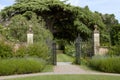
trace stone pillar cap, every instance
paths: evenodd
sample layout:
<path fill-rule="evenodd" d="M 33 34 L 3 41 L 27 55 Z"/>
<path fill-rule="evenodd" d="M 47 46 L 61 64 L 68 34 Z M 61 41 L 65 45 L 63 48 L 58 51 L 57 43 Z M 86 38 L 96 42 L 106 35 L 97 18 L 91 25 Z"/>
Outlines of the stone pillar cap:
<path fill-rule="evenodd" d="M 96 25 L 94 25 L 94 33 L 99 33 L 98 26 Z"/>
<path fill-rule="evenodd" d="M 29 31 L 28 29 L 27 33 L 33 33 L 32 26 L 33 25 L 29 25 Z"/>

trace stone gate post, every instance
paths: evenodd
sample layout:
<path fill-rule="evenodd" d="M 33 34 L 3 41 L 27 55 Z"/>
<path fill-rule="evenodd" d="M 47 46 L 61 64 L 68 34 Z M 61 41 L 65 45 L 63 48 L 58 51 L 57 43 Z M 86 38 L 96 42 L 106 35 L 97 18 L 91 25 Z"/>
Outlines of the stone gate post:
<path fill-rule="evenodd" d="M 30 24 L 29 29 L 27 32 L 27 44 L 33 44 L 33 35 L 32 26 Z"/>
<path fill-rule="evenodd" d="M 96 28 L 98 28 L 97 25 L 94 25 L 95 31 L 94 29 L 93 38 L 94 51 L 94 55 L 99 55 L 99 51 L 100 43 L 100 34 L 98 29 Z"/>

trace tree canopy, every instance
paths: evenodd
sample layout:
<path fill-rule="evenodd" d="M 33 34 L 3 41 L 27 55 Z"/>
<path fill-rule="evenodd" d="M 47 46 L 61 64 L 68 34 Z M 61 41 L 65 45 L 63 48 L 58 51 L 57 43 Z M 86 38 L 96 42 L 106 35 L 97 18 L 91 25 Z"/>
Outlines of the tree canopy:
<path fill-rule="evenodd" d="M 120 45 L 120 23 L 119 25 L 115 25 L 112 27 L 110 32 L 111 36 L 111 41 L 112 45 Z"/>
<path fill-rule="evenodd" d="M 40 22 L 39 17 L 41 17 L 45 22 L 45 28 L 50 30 L 53 34 L 55 38 L 69 40 L 73 41 L 77 36 L 79 32 L 81 36 L 84 40 L 85 39 L 89 38 L 94 28 L 95 23 L 97 25 L 98 25 L 100 30 L 106 29 L 105 28 L 105 20 L 103 23 L 103 18 L 98 13 L 90 11 L 88 7 L 89 6 L 83 7 L 85 8 L 77 7 L 73 6 L 69 4 L 66 4 L 65 1 L 55 0 L 16 0 L 16 3 L 11 6 L 7 7 L 0 12 L 1 19 L 1 23 L 6 22 L 11 20 L 12 18 L 13 17 L 17 15 L 22 15 L 26 13 L 28 11 L 30 11 L 36 14 L 38 21 L 39 22 Z M 31 14 L 26 14 L 26 17 L 30 15 Z"/>

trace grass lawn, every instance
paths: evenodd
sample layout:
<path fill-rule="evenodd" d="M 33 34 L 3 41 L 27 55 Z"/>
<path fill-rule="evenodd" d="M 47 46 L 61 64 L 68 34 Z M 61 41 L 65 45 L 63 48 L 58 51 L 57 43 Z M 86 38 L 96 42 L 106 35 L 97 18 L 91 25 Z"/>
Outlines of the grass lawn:
<path fill-rule="evenodd" d="M 73 57 L 71 57 L 65 54 L 59 53 L 61 54 L 57 54 L 57 62 L 73 62 Z"/>
<path fill-rule="evenodd" d="M 39 76 L 29 77 L 23 78 L 9 79 L 10 80 L 120 80 L 120 76 L 110 76 L 96 75 L 46 75 L 48 76 L 44 75 L 46 76 Z"/>
<path fill-rule="evenodd" d="M 42 72 L 52 72 L 53 70 L 53 65 L 47 65 L 43 70 Z"/>

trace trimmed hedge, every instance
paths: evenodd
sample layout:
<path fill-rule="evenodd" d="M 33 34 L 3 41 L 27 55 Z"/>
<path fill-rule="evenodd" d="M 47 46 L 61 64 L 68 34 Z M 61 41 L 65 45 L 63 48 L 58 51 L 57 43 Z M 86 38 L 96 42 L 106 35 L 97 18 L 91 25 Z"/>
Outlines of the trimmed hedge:
<path fill-rule="evenodd" d="M 30 73 L 41 72 L 43 70 L 46 64 L 45 65 L 45 61 L 42 60 L 37 58 L 12 58 L 10 59 L 0 59 L 0 75 L 5 75 L 20 74 Z"/>
<path fill-rule="evenodd" d="M 94 69 L 97 70 L 105 72 L 116 73 L 120 73 L 120 57 L 100 57 L 102 58 L 96 57 L 98 58 L 93 58 L 93 59 L 89 61 L 89 66 Z"/>

